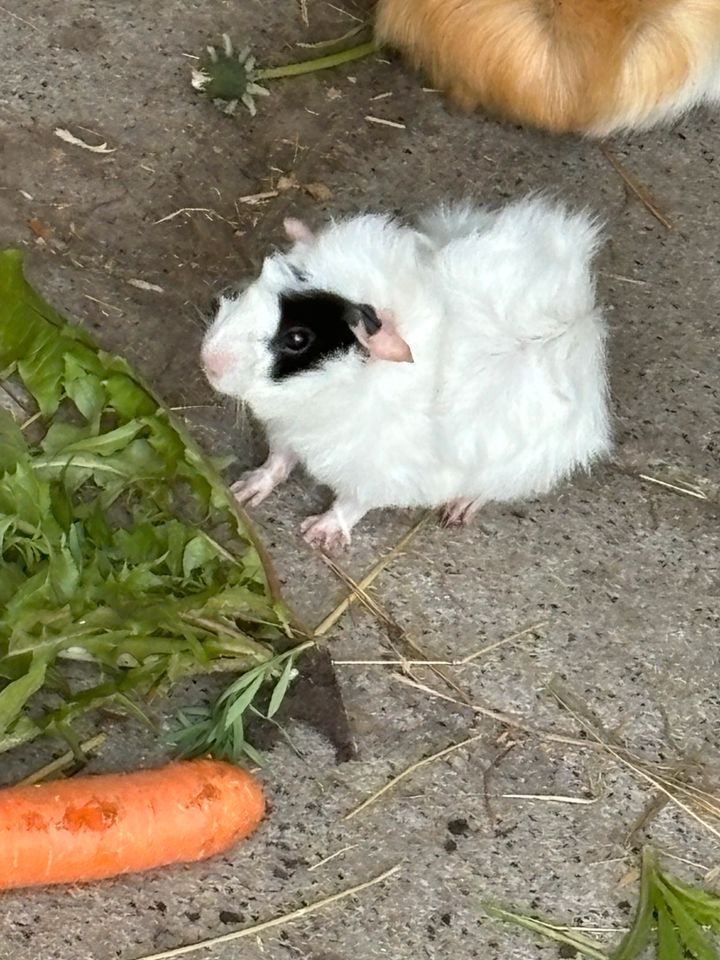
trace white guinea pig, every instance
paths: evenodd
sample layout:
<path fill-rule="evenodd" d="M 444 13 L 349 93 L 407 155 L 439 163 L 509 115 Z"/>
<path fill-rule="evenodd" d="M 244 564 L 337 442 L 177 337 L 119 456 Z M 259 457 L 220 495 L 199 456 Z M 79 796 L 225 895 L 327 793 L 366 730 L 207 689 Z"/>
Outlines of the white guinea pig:
<path fill-rule="evenodd" d="M 266 427 L 271 451 L 264 465 L 242 477 L 232 488 L 239 501 L 258 505 L 300 462 L 337 497 L 329 511 L 302 524 L 306 541 L 329 551 L 348 544 L 352 527 L 371 509 L 390 507 L 443 507 L 446 524 L 465 524 L 485 502 L 517 500 L 545 493 L 570 472 L 608 451 L 610 440 L 603 319 L 595 303 L 590 264 L 598 243 L 598 229 L 590 218 L 534 197 L 493 213 L 468 206 L 440 207 L 410 227 L 388 216 L 364 215 L 333 223 L 315 235 L 297 219 L 284 223 L 292 249 L 266 258 L 259 277 L 234 298 L 222 298 L 202 348 L 203 367 L 216 390 L 246 402 Z"/>

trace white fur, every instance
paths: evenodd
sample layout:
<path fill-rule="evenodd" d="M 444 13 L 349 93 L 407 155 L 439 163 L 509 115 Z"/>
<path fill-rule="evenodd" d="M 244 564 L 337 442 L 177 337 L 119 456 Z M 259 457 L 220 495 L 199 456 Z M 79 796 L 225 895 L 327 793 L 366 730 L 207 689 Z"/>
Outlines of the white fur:
<path fill-rule="evenodd" d="M 603 320 L 595 304 L 590 264 L 598 243 L 598 229 L 588 217 L 538 199 L 527 199 L 496 213 L 464 206 L 441 208 L 421 218 L 418 230 L 383 216 L 360 216 L 330 225 L 313 240 L 296 243 L 286 258 L 269 257 L 258 280 L 237 300 L 224 301 L 203 349 L 231 353 L 233 360 L 226 373 L 213 381 L 220 391 L 245 399 L 266 425 L 272 450 L 291 459 L 293 454 L 336 495 L 335 530 L 346 543 L 351 525 L 370 508 L 438 506 L 455 501 L 504 501 L 544 494 L 569 473 L 608 451 L 610 441 Z M 369 359 L 358 349 L 323 366 L 274 384 L 268 376 L 270 357 L 264 342 L 274 332 L 279 319 L 278 292 L 302 287 L 288 264 L 304 272 L 307 283 L 395 313 L 397 329 L 412 349 L 413 365 Z"/>
<path fill-rule="evenodd" d="M 717 0 L 684 0 L 668 7 L 661 22 L 661 29 L 645 37 L 635 54 L 625 58 L 620 77 L 622 99 L 627 105 L 620 113 L 596 124 L 590 132 L 597 136 L 606 136 L 621 130 L 634 131 L 650 129 L 658 124 L 673 122 L 690 110 L 700 105 L 715 105 L 720 103 L 720 40 L 717 35 Z M 687 52 L 689 69 L 685 82 L 671 94 L 655 102 L 657 84 L 648 81 L 647 70 L 647 59 L 642 52 L 646 44 L 656 45 L 656 71 L 662 78 L 663 66 L 663 44 L 681 42 Z"/>

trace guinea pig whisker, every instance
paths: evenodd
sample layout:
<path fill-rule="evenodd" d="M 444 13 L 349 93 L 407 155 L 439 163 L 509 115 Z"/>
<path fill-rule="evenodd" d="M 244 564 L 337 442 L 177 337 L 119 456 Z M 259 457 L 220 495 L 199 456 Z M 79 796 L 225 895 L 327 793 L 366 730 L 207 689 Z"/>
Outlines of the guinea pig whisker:
<path fill-rule="evenodd" d="M 259 423 L 253 415 L 250 404 L 245 401 L 241 401 L 239 411 L 240 427 L 244 442 L 249 449 L 255 449 L 263 443 L 263 432 Z"/>
<path fill-rule="evenodd" d="M 238 398 L 235 402 L 235 425 L 238 432 L 244 441 L 249 441 L 252 437 L 252 422 L 249 413 L 249 409 L 246 401 Z"/>
<path fill-rule="evenodd" d="M 245 402 L 239 398 L 234 400 L 235 414 L 235 428 L 242 430 L 243 427 L 246 420 L 245 407 Z"/>
<path fill-rule="evenodd" d="M 197 315 L 196 317 L 191 314 L 188 314 L 188 319 L 195 325 L 204 331 L 207 329 L 210 323 L 210 319 L 205 315 L 195 303 L 189 303 Z"/>

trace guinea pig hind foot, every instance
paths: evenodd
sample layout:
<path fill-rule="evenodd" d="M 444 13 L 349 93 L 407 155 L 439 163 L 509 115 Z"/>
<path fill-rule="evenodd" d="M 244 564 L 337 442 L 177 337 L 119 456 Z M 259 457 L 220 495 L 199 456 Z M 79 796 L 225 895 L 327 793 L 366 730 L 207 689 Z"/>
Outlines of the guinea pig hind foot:
<path fill-rule="evenodd" d="M 442 527 L 463 526 L 468 525 L 482 505 L 481 499 L 464 498 L 460 498 L 445 505 L 441 518 L 441 523 Z"/>

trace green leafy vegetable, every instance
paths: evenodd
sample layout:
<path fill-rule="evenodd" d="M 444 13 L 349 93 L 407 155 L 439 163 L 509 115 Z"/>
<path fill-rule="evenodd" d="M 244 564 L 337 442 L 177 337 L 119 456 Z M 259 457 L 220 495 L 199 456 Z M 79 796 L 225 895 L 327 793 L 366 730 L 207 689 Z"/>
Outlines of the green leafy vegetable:
<path fill-rule="evenodd" d="M 643 851 L 639 899 L 632 925 L 615 950 L 610 951 L 575 930 L 489 905 L 484 907 L 491 916 L 514 923 L 532 931 L 560 942 L 580 954 L 599 960 L 634 960 L 640 956 L 651 941 L 655 939 L 657 960 L 720 960 L 720 955 L 711 939 L 711 934 L 720 934 L 720 897 L 704 889 L 684 883 L 661 870 L 654 851 L 647 846 Z"/>
<path fill-rule="evenodd" d="M 205 730 L 201 749 L 236 758 L 253 750 L 245 742 L 241 719 L 264 684 L 279 676 L 284 693 L 295 654 L 292 629 L 268 561 L 213 466 L 124 361 L 97 349 L 84 331 L 70 325 L 30 287 L 23 275 L 19 251 L 0 252 L 0 447 L 0 753 L 47 732 L 73 740 L 72 723 L 89 711 L 108 703 L 137 712 L 136 698 L 165 690 L 171 683 L 193 674 L 224 670 L 244 673 L 222 697 L 216 731 Z M 228 749 L 227 730 L 232 729 L 232 750 Z"/>

